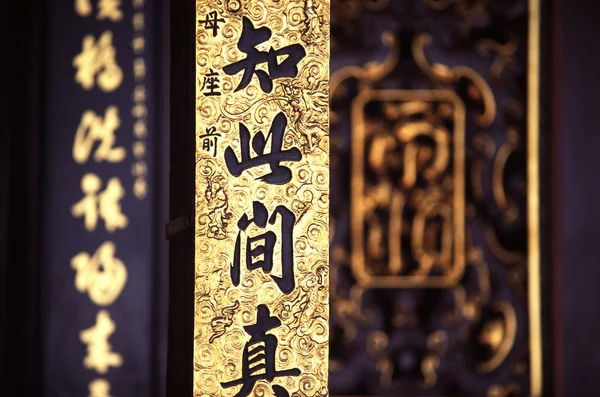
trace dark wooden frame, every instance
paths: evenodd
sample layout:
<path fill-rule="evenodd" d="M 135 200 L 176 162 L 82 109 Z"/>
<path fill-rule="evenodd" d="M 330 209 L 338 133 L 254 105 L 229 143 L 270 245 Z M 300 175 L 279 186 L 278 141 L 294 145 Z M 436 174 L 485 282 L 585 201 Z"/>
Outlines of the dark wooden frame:
<path fill-rule="evenodd" d="M 166 384 L 168 331 L 168 292 L 169 288 L 168 245 L 164 240 L 164 231 L 161 226 L 169 219 L 169 192 L 166 188 L 169 184 L 169 115 L 170 37 L 170 0 L 156 0 L 152 8 L 154 27 L 150 34 L 154 43 L 154 56 L 151 61 L 154 65 L 154 76 L 152 80 L 156 113 L 154 117 L 154 173 L 153 182 L 154 206 L 153 210 L 155 231 L 153 237 L 157 243 L 153 248 L 153 289 L 155 293 L 152 304 L 155 311 L 152 316 L 152 339 L 155 344 L 152 351 L 152 369 L 154 377 L 151 393 L 152 397 L 165 397 Z"/>
<path fill-rule="evenodd" d="M 562 363 L 564 359 L 562 337 L 562 302 L 564 295 L 560 285 L 562 277 L 562 264 L 560 259 L 562 251 L 562 243 L 560 235 L 562 224 L 560 212 L 562 186 L 559 181 L 561 173 L 560 116 L 560 80 L 562 51 L 561 50 L 562 25 L 560 16 L 563 0 L 552 0 L 547 2 L 542 2 L 541 28 L 540 113 L 540 166 L 541 244 L 542 320 L 543 334 L 543 396 L 565 397 Z"/>
<path fill-rule="evenodd" d="M 169 245 L 169 328 L 167 364 L 167 397 L 193 396 L 194 286 L 194 208 L 195 186 L 195 64 L 195 0 L 177 0 L 171 2 L 171 48 L 170 125 L 171 129 L 170 150 L 170 219 L 186 219 L 188 227 L 170 238 Z"/>
<path fill-rule="evenodd" d="M 41 348 L 39 329 L 42 313 L 40 309 L 40 292 L 41 281 L 38 269 L 38 204 L 39 180 L 38 176 L 39 142 L 38 136 L 41 92 L 40 78 L 42 53 L 42 19 L 44 3 L 39 0 L 1 2 L 0 12 L 3 42 L 2 78 L 0 114 L 2 168 L 3 192 L 6 220 L 0 232 L 5 244 L 0 259 L 0 369 L 0 394 L 14 396 L 32 396 L 41 394 Z"/>

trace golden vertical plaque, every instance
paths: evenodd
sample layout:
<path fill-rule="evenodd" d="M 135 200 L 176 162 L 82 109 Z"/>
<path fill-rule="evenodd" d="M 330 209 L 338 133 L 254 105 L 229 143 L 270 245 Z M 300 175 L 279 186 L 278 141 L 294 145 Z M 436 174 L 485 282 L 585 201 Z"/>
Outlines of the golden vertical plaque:
<path fill-rule="evenodd" d="M 328 351 L 329 147 L 328 119 L 329 77 L 329 2 L 325 0 L 276 1 L 240 0 L 197 0 L 196 5 L 196 153 L 195 241 L 194 396 L 328 396 Z"/>

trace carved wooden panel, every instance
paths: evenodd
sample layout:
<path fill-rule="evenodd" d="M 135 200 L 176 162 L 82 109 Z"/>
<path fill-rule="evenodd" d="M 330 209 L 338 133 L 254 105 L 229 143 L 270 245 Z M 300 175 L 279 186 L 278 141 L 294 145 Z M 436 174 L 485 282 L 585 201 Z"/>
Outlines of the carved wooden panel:
<path fill-rule="evenodd" d="M 330 390 L 333 395 L 458 396 L 536 396 L 541 394 L 541 368 L 538 198 L 538 53 L 539 6 L 536 1 L 402 0 L 333 0 L 332 5 L 331 144 L 331 341 Z"/>
<path fill-rule="evenodd" d="M 196 0 L 196 20 L 196 60 L 195 229 L 194 396 L 226 397 L 269 396 L 328 396 L 328 286 L 329 138 L 328 134 L 329 32 L 330 4 L 328 0 L 284 1 L 270 2 L 251 0 L 232 2 Z"/>

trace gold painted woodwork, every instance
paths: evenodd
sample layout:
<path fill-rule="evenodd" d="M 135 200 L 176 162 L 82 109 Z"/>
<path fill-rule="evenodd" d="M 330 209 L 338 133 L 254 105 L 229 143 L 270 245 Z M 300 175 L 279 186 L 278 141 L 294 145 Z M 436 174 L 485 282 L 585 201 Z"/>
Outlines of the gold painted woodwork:
<path fill-rule="evenodd" d="M 281 325 L 267 332 L 278 338 L 276 370 L 300 369 L 301 375 L 278 377 L 271 382 L 258 380 L 251 395 L 273 396 L 272 385 L 283 386 L 292 396 L 327 396 L 329 319 L 328 293 L 329 213 L 329 134 L 328 130 L 329 64 L 329 2 L 325 0 L 290 1 L 286 0 L 267 2 L 252 0 L 197 0 L 195 19 L 199 21 L 214 11 L 223 20 L 216 35 L 199 23 L 196 28 L 196 156 L 195 249 L 194 396 L 234 396 L 241 387 L 222 388 L 221 382 L 242 378 L 242 351 L 249 338 L 243 327 L 255 324 L 258 304 L 266 304 L 271 314 L 281 320 Z M 243 265 L 239 286 L 233 286 L 230 273 L 238 231 L 237 222 L 245 213 L 251 218 L 253 200 L 265 205 L 270 215 L 277 205 L 284 205 L 294 213 L 296 220 L 293 229 L 295 288 L 288 296 L 281 292 L 271 277 L 260 269 L 249 271 Z M 297 77 L 273 79 L 273 91 L 266 94 L 260 87 L 256 75 L 245 89 L 234 92 L 240 82 L 243 72 L 230 76 L 221 71 L 223 67 L 247 57 L 236 47 L 242 31 L 242 16 L 251 20 L 255 28 L 266 26 L 273 32 L 271 38 L 255 48 L 261 51 L 301 43 L 307 53 L 299 63 Z M 245 170 L 238 178 L 230 174 L 224 160 L 224 151 L 229 146 L 240 156 L 239 123 L 244 123 L 253 137 L 259 130 L 267 135 L 274 117 L 282 111 L 287 119 L 282 151 L 296 146 L 302 154 L 301 161 L 281 163 L 292 171 L 291 182 L 281 185 L 273 185 L 257 179 L 270 171 L 267 165 Z M 216 84 L 214 73 L 218 73 L 220 96 L 204 96 L 205 83 Z M 275 246 L 273 274 L 280 275 L 280 247 Z M 279 221 L 265 229 L 277 233 Z M 267 70 L 264 64 L 257 70 Z"/>
<path fill-rule="evenodd" d="M 365 90 L 353 101 L 352 112 L 353 135 L 352 196 L 352 270 L 362 288 L 453 287 L 463 274 L 465 264 L 465 216 L 464 165 L 465 109 L 459 98 L 450 90 Z M 365 120 L 364 111 L 369 102 L 381 102 L 386 110 L 385 119 L 392 125 L 391 129 Z M 402 163 L 396 165 L 404 170 L 403 179 L 396 181 L 388 176 L 388 167 L 394 167 L 391 157 L 401 150 L 403 154 Z M 428 222 L 437 217 L 444 219 L 439 236 L 441 250 L 435 249 L 428 232 L 433 231 Z M 377 208 L 385 208 L 390 214 L 387 230 L 383 230 L 380 220 L 373 214 Z M 379 264 L 378 256 L 388 258 L 386 268 L 376 273 L 371 268 Z M 417 263 L 417 268 L 409 272 L 403 269 L 408 256 Z M 411 246 L 403 249 L 401 239 L 403 233 L 410 233 Z M 416 140 L 421 137 L 426 137 L 434 141 L 433 146 L 421 145 Z M 415 215 L 409 219 L 404 213 L 405 208 L 414 210 Z M 367 181 L 365 168 L 377 176 Z M 449 121 L 453 127 L 451 132 L 443 125 Z M 375 252 L 387 246 L 388 254 Z M 437 267 L 441 275 L 430 275 Z M 423 117 L 418 122 L 410 119 L 417 116 Z M 416 187 L 417 179 L 425 183 Z"/>
<path fill-rule="evenodd" d="M 332 315 L 343 330 L 345 341 L 354 341 L 358 328 L 372 320 L 372 312 L 361 304 L 366 290 L 376 288 L 449 288 L 454 298 L 454 310 L 442 313 L 442 325 L 455 324 L 465 320 L 471 325 L 481 320 L 483 306 L 489 306 L 494 316 L 483 323 L 478 342 L 490 350 L 490 357 L 477 363 L 475 369 L 478 374 L 488 374 L 508 362 L 512 374 L 528 374 L 530 390 L 524 391 L 515 381 L 492 385 L 488 390 L 488 397 L 508 396 L 514 393 L 538 397 L 542 395 L 542 342 L 541 321 L 539 148 L 540 42 L 540 0 L 529 0 L 527 41 L 527 96 L 524 102 L 497 99 L 490 85 L 500 85 L 503 69 L 517 66 L 517 40 L 513 37 L 503 44 L 486 38 L 473 44 L 476 52 L 492 61 L 487 73 L 464 66 L 449 66 L 428 61 L 426 49 L 432 40 L 426 32 L 416 35 L 410 49 L 417 66 L 429 79 L 431 90 L 386 90 L 382 80 L 391 74 L 399 60 L 399 46 L 392 31 L 382 34 L 382 42 L 390 49 L 384 61 L 371 61 L 361 66 L 352 65 L 339 68 L 331 77 L 332 98 L 345 96 L 343 84 L 350 79 L 357 80 L 358 94 L 354 97 L 350 113 L 352 118 L 352 154 L 351 245 L 348 250 L 342 246 L 332 246 L 332 278 L 338 266 L 349 264 L 358 282 L 344 295 L 332 292 Z M 490 272 L 481 248 L 475 245 L 469 229 L 456 229 L 474 216 L 474 209 L 463 205 L 462 213 L 452 209 L 453 237 L 465 238 L 453 247 L 460 270 L 445 277 L 418 271 L 427 267 L 420 261 L 414 274 L 403 275 L 402 246 L 392 247 L 391 234 L 420 232 L 404 217 L 389 217 L 388 225 L 366 228 L 373 208 L 384 204 L 391 214 L 400 214 L 407 202 L 405 195 L 412 185 L 415 168 L 424 177 L 429 169 L 435 174 L 436 159 L 446 156 L 439 149 L 452 153 L 454 145 L 472 148 L 493 166 L 485 171 L 481 158 L 474 156 L 470 166 L 452 175 L 452 182 L 458 181 L 454 188 L 463 189 L 462 180 L 468 180 L 475 201 L 491 200 L 508 224 L 526 217 L 527 231 L 527 247 L 525 251 L 512 251 L 503 246 L 489 223 L 484 226 L 483 240 L 490 255 L 510 267 L 505 281 L 527 304 L 526 321 L 518 321 L 512 302 L 492 299 Z M 388 140 L 384 139 L 386 132 L 376 121 L 364 118 L 366 105 L 376 97 L 391 103 L 398 115 L 423 109 L 423 97 L 435 98 L 435 92 L 446 92 L 453 97 L 453 84 L 460 79 L 468 83 L 467 98 L 481 105 L 479 111 L 470 112 L 468 121 L 479 129 L 470 142 L 464 141 L 465 120 L 461 120 L 463 140 L 455 139 L 456 127 L 452 132 L 453 144 L 437 141 L 436 148 L 425 153 L 419 167 L 419 157 L 400 144 L 399 129 L 392 131 Z M 505 191 L 505 170 L 509 157 L 522 147 L 526 147 L 526 214 L 522 213 Z M 385 388 L 391 388 L 389 360 L 391 354 L 386 351 L 388 334 L 375 329 L 368 336 L 366 350 L 376 361 L 380 379 L 373 379 Z M 388 181 L 380 186 L 371 186 L 364 169 L 369 164 L 384 173 L 387 165 L 384 156 L 391 145 L 400 148 L 395 160 L 403 164 L 410 175 L 399 181 Z M 485 14 L 485 6 L 481 2 L 423 0 L 427 6 L 438 11 L 453 8 L 462 21 L 461 31 L 468 33 L 473 27 L 473 21 Z M 526 130 L 507 129 L 505 142 L 498 144 L 485 130 L 505 113 L 526 115 Z M 436 385 L 438 358 L 447 353 L 444 349 L 432 349 L 428 342 L 427 348 L 431 353 L 424 356 L 421 366 L 424 390 Z M 350 21 L 357 22 L 362 7 L 384 9 L 389 5 L 387 1 L 369 2 L 351 0 L 346 2 L 335 2 Z M 399 306 L 393 320 L 394 327 L 416 324 L 419 320 Z M 462 280 L 462 270 L 472 267 L 476 273 L 477 289 L 468 291 Z M 526 328 L 528 344 L 515 345 L 517 329 Z M 491 194 L 484 192 L 483 181 L 485 172 L 491 173 Z M 345 363 L 332 360 L 330 369 L 337 372 Z M 339 123 L 342 117 L 332 111 L 332 124 Z M 378 258 L 385 258 L 385 265 L 373 270 Z M 445 331 L 435 329 L 429 336 L 439 338 Z M 454 107 L 464 107 L 462 100 L 454 97 Z M 466 338 L 468 329 L 464 325 L 459 332 Z M 379 252 L 383 245 L 391 247 L 387 253 Z M 360 24 L 349 22 L 344 26 L 350 29 Z M 335 292 L 336 282 L 334 277 L 331 290 Z M 432 186 L 443 186 L 437 180 Z M 383 142 L 368 142 L 372 138 Z M 411 246 L 407 251 L 418 252 Z"/>

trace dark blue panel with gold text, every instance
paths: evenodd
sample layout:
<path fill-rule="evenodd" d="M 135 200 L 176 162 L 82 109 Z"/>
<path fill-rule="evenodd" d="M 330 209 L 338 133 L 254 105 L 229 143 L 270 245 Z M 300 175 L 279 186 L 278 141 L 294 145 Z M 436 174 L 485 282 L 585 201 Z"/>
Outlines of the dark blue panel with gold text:
<path fill-rule="evenodd" d="M 153 378 L 153 322 L 154 276 L 153 243 L 156 218 L 154 212 L 153 177 L 155 173 L 153 101 L 152 68 L 153 50 L 151 40 L 153 3 L 142 0 L 51 0 L 46 5 L 43 80 L 44 92 L 42 130 L 42 228 L 41 233 L 42 309 L 43 379 L 45 396 L 143 397 L 151 395 Z"/>

